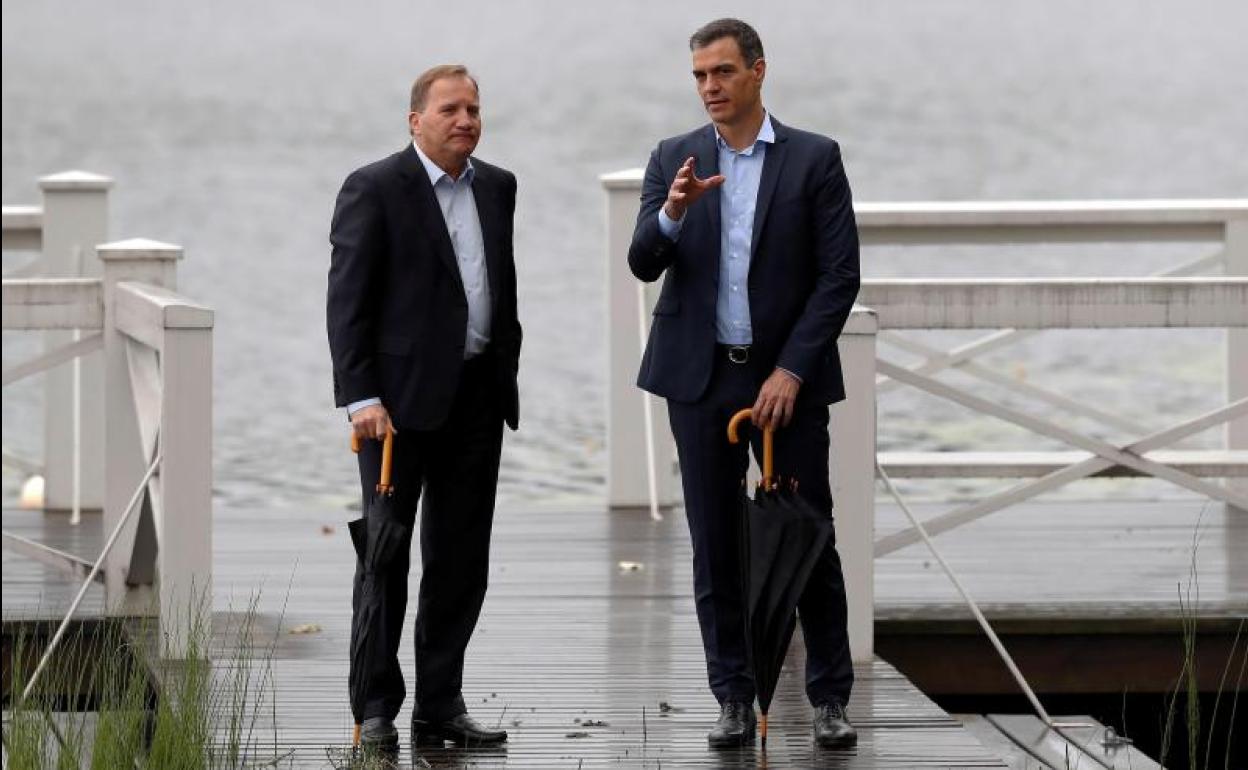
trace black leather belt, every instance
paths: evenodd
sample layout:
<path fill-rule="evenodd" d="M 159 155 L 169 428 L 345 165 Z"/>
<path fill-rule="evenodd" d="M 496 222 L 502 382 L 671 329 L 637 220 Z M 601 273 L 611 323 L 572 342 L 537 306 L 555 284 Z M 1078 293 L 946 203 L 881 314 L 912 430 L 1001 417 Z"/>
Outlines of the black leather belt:
<path fill-rule="evenodd" d="M 750 345 L 731 345 L 719 344 L 718 347 L 722 350 L 729 361 L 734 364 L 743 365 L 749 362 L 750 356 Z"/>

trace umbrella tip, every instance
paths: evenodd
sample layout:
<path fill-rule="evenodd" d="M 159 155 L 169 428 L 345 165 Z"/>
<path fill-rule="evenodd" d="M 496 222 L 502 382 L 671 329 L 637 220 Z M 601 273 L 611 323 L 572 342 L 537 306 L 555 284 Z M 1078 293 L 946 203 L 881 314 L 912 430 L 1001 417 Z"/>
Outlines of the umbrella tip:
<path fill-rule="evenodd" d="M 761 744 L 765 747 L 767 739 L 768 727 L 768 716 L 764 711 L 760 718 L 760 726 Z"/>

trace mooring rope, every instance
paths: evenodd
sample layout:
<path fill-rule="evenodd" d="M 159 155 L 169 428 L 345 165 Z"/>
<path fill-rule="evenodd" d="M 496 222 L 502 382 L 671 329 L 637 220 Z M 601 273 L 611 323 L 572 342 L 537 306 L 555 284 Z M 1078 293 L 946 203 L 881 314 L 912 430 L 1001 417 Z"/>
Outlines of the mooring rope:
<path fill-rule="evenodd" d="M 1030 701 L 1037 714 L 1047 727 L 1052 728 L 1058 727 L 1044 708 L 999 638 L 961 582 L 933 543 L 926 530 L 908 506 L 881 465 L 877 455 L 876 464 L 876 471 L 893 497 L 910 521 L 972 612 L 974 616 L 1018 684 Z"/>
<path fill-rule="evenodd" d="M 74 614 L 81 603 L 109 553 L 119 537 L 122 530 L 141 498 L 144 491 L 162 459 L 162 455 L 158 453 L 144 475 L 128 504 L 83 583 L 30 679 L 24 689 L 21 697 L 24 702 L 30 695 L 40 676 L 60 642 Z"/>

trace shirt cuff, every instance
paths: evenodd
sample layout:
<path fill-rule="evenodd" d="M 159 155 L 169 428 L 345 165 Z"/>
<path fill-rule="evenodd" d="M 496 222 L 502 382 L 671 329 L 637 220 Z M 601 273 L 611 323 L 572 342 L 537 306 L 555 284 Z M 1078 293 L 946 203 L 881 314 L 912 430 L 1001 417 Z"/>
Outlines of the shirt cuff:
<path fill-rule="evenodd" d="M 678 239 L 683 225 L 683 218 L 679 221 L 674 220 L 668 216 L 663 208 L 660 208 L 658 215 L 658 220 L 660 232 L 670 240 L 674 241 Z"/>
<path fill-rule="evenodd" d="M 786 373 L 793 377 L 797 380 L 799 384 L 804 384 L 804 380 L 798 375 L 790 370 L 783 367 L 777 366 L 777 369 Z"/>
<path fill-rule="evenodd" d="M 363 408 L 374 405 L 380 405 L 381 401 L 379 397 L 374 397 L 352 402 L 346 407 L 347 409 L 348 415 L 352 415 L 356 412 Z"/>

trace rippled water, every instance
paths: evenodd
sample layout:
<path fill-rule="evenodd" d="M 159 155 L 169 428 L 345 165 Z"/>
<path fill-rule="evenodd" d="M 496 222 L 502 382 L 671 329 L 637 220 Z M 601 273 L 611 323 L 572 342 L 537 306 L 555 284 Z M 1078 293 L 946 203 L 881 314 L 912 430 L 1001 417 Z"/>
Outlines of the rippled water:
<path fill-rule="evenodd" d="M 179 287 L 216 308 L 216 487 L 225 504 L 318 505 L 347 502 L 357 488 L 342 416 L 332 406 L 323 318 L 328 223 L 337 187 L 347 172 L 404 144 L 406 92 L 415 73 L 436 62 L 465 61 L 481 78 L 486 124 L 480 156 L 515 170 L 520 179 L 516 248 L 526 342 L 522 366 L 522 431 L 507 437 L 501 490 L 504 500 L 600 500 L 604 474 L 604 197 L 597 174 L 643 164 L 656 140 L 701 123 L 684 45 L 690 30 L 717 14 L 737 14 L 757 24 L 768 51 L 767 106 L 781 119 L 840 139 L 859 200 L 1198 197 L 1248 196 L 1248 46 L 1248 6 L 1238 1 L 999 4 L 988 0 L 929 3 L 666 3 L 366 3 L 137 2 L 101 4 L 49 1 L 3 4 L 3 198 L 6 203 L 35 202 L 35 176 L 70 167 L 114 175 L 113 224 L 117 237 L 146 236 L 186 246 Z M 1218 332 L 1050 332 L 991 358 L 1009 372 L 1112 407 L 1153 428 L 1219 403 L 1223 362 Z M 1194 247 L 1009 249 L 995 248 L 872 250 L 863 255 L 867 275 L 1145 274 L 1202 252 Z M 925 398 L 898 393 L 881 406 L 881 442 L 892 448 L 1032 448 L 1051 444 Z M 24 383 L 4 389 L 4 444 L 28 453 L 40 452 L 38 388 Z M 5 366 L 33 351 L 29 337 L 4 334 Z"/>

